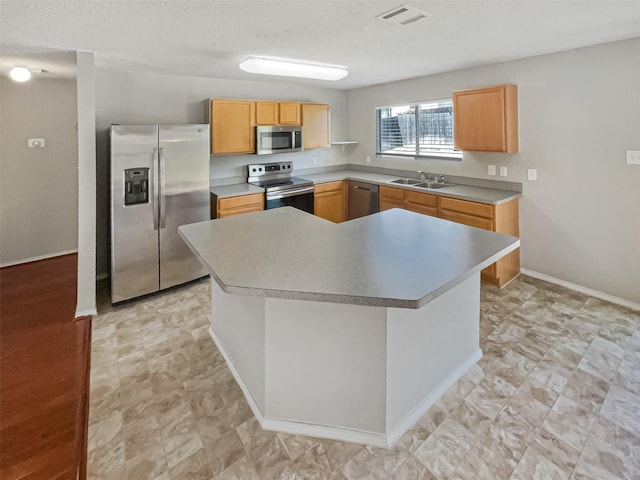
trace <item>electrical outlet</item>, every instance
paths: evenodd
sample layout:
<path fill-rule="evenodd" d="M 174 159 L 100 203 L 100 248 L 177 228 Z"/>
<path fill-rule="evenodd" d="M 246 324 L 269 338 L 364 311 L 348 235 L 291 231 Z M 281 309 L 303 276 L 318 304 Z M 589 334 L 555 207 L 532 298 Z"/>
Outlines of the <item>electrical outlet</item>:
<path fill-rule="evenodd" d="M 528 169 L 527 173 L 528 175 L 528 177 L 527 177 L 529 181 L 537 181 L 537 170 L 535 169 Z"/>
<path fill-rule="evenodd" d="M 499 169 L 499 175 L 503 177 L 506 177 L 507 175 L 507 167 L 505 166 L 500 166 Z"/>
<path fill-rule="evenodd" d="M 497 175 L 496 174 L 496 166 L 494 165 L 489 165 L 488 168 L 488 175 L 493 176 Z"/>
<path fill-rule="evenodd" d="M 371 158 L 370 156 L 366 156 L 366 163 L 370 164 L 371 162 Z"/>
<path fill-rule="evenodd" d="M 640 165 L 640 151 L 627 151 L 626 154 L 626 163 L 629 165 Z"/>
<path fill-rule="evenodd" d="M 28 139 L 28 148 L 44 148 L 45 146 L 45 139 L 43 138 L 34 138 L 32 139 Z"/>

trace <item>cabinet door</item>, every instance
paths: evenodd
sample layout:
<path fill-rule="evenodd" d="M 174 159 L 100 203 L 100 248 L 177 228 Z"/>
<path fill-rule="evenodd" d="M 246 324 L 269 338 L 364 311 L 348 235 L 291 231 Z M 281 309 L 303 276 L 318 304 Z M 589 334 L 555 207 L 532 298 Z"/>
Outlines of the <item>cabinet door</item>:
<path fill-rule="evenodd" d="M 253 153 L 255 149 L 254 131 L 255 119 L 255 103 L 250 101 L 222 100 L 213 99 L 211 103 L 210 125 L 211 129 L 211 154 L 241 153 Z"/>
<path fill-rule="evenodd" d="M 456 92 L 453 95 L 454 133 L 454 144 L 456 149 L 472 151 L 518 152 L 518 128 L 517 85 L 499 85 L 499 86 Z"/>
<path fill-rule="evenodd" d="M 294 125 L 296 126 L 301 125 L 301 107 L 300 103 L 286 102 L 279 102 L 279 125 Z"/>
<path fill-rule="evenodd" d="M 330 126 L 329 105 L 319 104 L 302 104 L 303 144 L 304 149 L 321 148 L 326 148 L 330 146 Z"/>
<path fill-rule="evenodd" d="M 256 125 L 276 125 L 278 122 L 278 103 L 274 102 L 256 102 Z"/>
<path fill-rule="evenodd" d="M 405 191 L 401 189 L 390 187 L 380 186 L 379 191 L 379 203 L 380 211 L 382 211 L 394 208 L 405 208 Z"/>
<path fill-rule="evenodd" d="M 432 216 L 437 217 L 438 215 L 438 196 L 426 193 L 410 191 L 405 191 L 405 207 L 407 210 Z"/>
<path fill-rule="evenodd" d="M 346 206 L 345 181 L 337 181 L 315 185 L 315 191 L 314 198 L 315 206 L 314 204 L 315 215 L 336 223 L 344 222 L 346 218 Z"/>

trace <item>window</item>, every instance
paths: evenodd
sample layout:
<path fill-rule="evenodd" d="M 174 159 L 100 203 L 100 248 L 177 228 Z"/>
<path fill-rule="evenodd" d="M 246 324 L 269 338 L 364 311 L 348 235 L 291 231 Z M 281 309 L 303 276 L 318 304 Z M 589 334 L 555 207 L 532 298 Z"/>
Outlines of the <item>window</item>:
<path fill-rule="evenodd" d="M 376 155 L 384 155 L 418 157 L 435 157 L 457 159 L 461 159 L 462 153 L 453 147 L 453 108 L 452 99 L 434 101 L 396 106 L 385 106 L 376 108 Z"/>

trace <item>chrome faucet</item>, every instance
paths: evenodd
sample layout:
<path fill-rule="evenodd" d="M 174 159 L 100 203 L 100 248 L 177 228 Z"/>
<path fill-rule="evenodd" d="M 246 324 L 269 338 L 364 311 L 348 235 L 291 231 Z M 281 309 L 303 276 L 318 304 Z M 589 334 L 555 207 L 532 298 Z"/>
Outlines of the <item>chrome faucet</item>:
<path fill-rule="evenodd" d="M 416 171 L 421 175 L 421 180 L 424 181 L 428 179 L 428 175 L 424 173 L 425 172 L 418 170 L 420 171 Z"/>
<path fill-rule="evenodd" d="M 443 183 L 445 182 L 445 177 L 442 175 L 438 175 L 440 176 L 434 176 L 434 179 L 436 182 Z"/>

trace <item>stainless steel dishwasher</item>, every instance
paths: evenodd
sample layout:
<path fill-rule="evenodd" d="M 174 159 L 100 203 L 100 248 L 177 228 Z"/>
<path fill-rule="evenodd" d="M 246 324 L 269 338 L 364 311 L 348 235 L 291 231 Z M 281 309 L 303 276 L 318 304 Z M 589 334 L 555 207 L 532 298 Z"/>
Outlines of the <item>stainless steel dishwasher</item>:
<path fill-rule="evenodd" d="M 378 185 L 355 181 L 349 181 L 348 202 L 348 218 L 349 220 L 375 213 L 379 211 L 378 194 Z"/>

